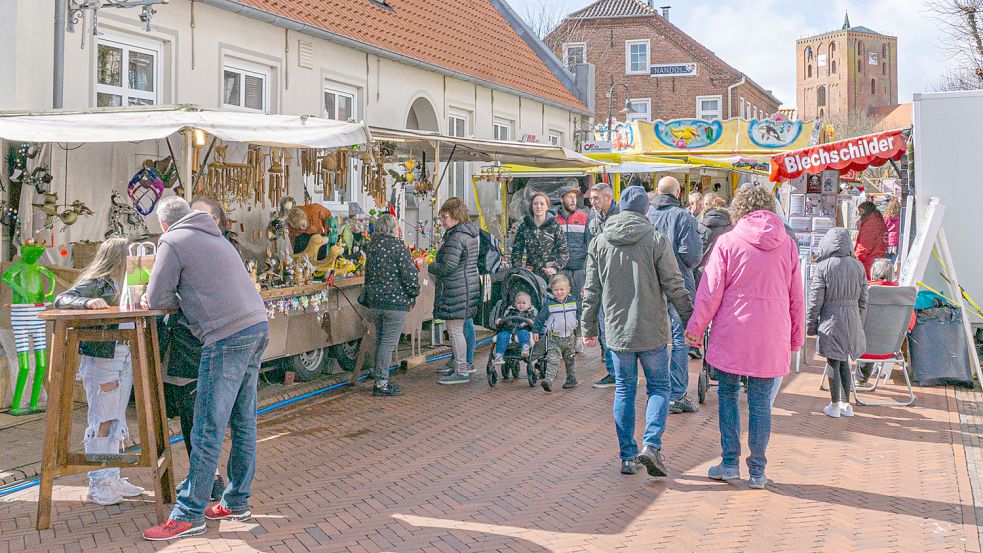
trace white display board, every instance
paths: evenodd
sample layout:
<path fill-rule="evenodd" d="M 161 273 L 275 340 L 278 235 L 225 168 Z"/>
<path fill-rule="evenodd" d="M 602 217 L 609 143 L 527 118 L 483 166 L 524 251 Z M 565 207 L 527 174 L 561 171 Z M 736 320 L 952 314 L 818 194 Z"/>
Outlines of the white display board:
<path fill-rule="evenodd" d="M 943 93 L 914 93 L 913 111 L 914 115 L 915 188 L 918 217 L 920 221 L 932 197 L 937 197 L 946 207 L 944 228 L 954 267 L 964 288 L 978 302 L 983 300 L 983 257 L 980 252 L 983 194 L 983 172 L 980 168 L 983 151 L 979 135 L 980 130 L 983 126 L 983 91 L 963 91 Z M 924 278 L 926 283 L 938 289 L 946 285 L 931 262 Z M 980 319 L 974 319 L 974 324 L 981 324 Z"/>
<path fill-rule="evenodd" d="M 939 202 L 938 198 L 933 197 L 917 227 L 918 231 L 908 250 L 907 258 L 903 261 L 899 280 L 900 286 L 916 286 L 918 282 L 922 280 L 925 275 L 925 271 L 932 256 L 932 251 L 941 226 L 946 207 Z"/>

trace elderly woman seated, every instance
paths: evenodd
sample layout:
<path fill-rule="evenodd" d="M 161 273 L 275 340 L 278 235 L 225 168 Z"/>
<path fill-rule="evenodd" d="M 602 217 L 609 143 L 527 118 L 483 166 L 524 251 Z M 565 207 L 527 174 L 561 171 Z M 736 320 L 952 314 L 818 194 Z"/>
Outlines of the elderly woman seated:
<path fill-rule="evenodd" d="M 896 280 L 894 263 L 890 259 L 884 258 L 878 258 L 871 265 L 869 285 L 874 286 L 899 286 Z M 873 369 L 874 363 L 862 363 L 858 365 L 858 373 L 856 377 L 858 384 L 863 384 L 867 382 Z M 915 316 L 913 313 L 909 331 L 914 326 L 915 320 Z"/>

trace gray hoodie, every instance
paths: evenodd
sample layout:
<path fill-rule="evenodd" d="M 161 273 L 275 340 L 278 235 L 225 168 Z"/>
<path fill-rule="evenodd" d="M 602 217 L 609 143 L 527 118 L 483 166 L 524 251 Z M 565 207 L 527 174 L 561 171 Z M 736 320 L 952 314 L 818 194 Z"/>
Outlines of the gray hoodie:
<path fill-rule="evenodd" d="M 807 328 L 809 336 L 818 334 L 817 353 L 827 358 L 843 361 L 855 359 L 865 351 L 866 344 L 863 321 L 868 299 L 868 287 L 864 266 L 853 256 L 853 246 L 849 231 L 841 227 L 833 227 L 822 239 L 816 264 L 812 270 L 812 280 L 808 299 Z"/>
<path fill-rule="evenodd" d="M 588 251 L 585 292 L 583 303 L 582 323 L 585 337 L 599 336 L 598 310 L 603 303 L 606 345 L 613 350 L 620 352 L 641 352 L 654 351 L 664 347 L 669 343 L 667 296 L 672 302 L 685 326 L 693 310 L 693 305 L 666 236 L 652 227 L 644 215 L 630 211 L 611 216 L 604 225 L 602 234 L 592 241 Z"/>
<path fill-rule="evenodd" d="M 156 260 L 146 295 L 153 309 L 169 309 L 180 308 L 194 336 L 207 346 L 257 324 L 267 322 L 267 310 L 234 247 L 225 238 L 212 217 L 206 213 L 195 211 L 173 224 L 159 240 Z"/>

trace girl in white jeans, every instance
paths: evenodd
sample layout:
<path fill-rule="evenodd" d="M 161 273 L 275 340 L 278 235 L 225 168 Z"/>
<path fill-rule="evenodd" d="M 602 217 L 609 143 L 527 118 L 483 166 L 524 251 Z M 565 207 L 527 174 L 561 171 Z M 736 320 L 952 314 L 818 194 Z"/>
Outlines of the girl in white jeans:
<path fill-rule="evenodd" d="M 130 347 L 122 342 L 83 342 L 80 346 L 80 365 L 77 377 L 82 381 L 88 402 L 87 421 L 83 443 L 86 456 L 93 460 L 99 460 L 100 455 L 119 454 L 128 435 L 126 410 L 133 382 Z M 127 240 L 118 238 L 108 240 L 101 245 L 92 262 L 82 273 L 71 288 L 56 298 L 55 307 L 61 309 L 104 309 L 119 302 L 125 275 Z M 88 472 L 90 484 L 86 500 L 102 505 L 112 505 L 120 502 L 123 497 L 137 497 L 145 490 L 122 479 L 118 468 L 107 468 Z"/>

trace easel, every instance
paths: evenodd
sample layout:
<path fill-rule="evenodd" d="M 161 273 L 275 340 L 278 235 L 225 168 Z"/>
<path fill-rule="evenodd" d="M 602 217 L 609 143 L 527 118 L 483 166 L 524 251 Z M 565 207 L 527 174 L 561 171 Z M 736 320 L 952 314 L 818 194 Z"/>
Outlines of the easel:
<path fill-rule="evenodd" d="M 959 307 L 963 322 L 963 328 L 969 352 L 970 362 L 979 382 L 983 385 L 983 372 L 977 354 L 967 307 L 962 300 L 962 289 L 959 283 L 942 224 L 945 207 L 938 199 L 933 197 L 930 202 L 918 228 L 918 233 L 908 249 L 908 255 L 905 260 L 899 282 L 903 286 L 917 286 L 924 289 L 929 287 L 922 280 L 933 250 L 940 258 L 942 272 L 941 276 L 946 282 L 950 290 L 948 300 Z"/>

